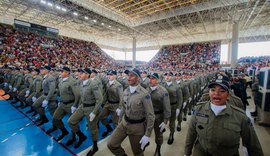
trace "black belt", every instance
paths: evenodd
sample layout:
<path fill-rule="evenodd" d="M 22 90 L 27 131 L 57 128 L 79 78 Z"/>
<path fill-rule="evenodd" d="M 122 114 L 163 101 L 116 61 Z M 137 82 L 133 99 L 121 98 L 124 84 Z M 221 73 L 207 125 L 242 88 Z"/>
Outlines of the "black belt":
<path fill-rule="evenodd" d="M 176 102 L 175 103 L 171 103 L 169 104 L 174 105 L 178 103 Z"/>
<path fill-rule="evenodd" d="M 135 120 L 128 118 L 126 115 L 124 116 L 126 121 L 132 124 L 143 123 L 145 120 L 145 118 L 139 120 Z"/>
<path fill-rule="evenodd" d="M 91 104 L 83 104 L 84 107 L 90 107 L 95 106 L 95 103 Z"/>
<path fill-rule="evenodd" d="M 49 95 L 47 94 L 49 93 L 44 93 L 45 96 Z"/>
<path fill-rule="evenodd" d="M 107 101 L 111 104 L 118 104 L 119 102 L 120 101 L 112 102 L 114 101 L 109 101 L 109 100 Z"/>
<path fill-rule="evenodd" d="M 75 100 L 69 100 L 71 101 L 61 102 L 66 105 L 67 104 L 75 102 Z"/>
<path fill-rule="evenodd" d="M 156 114 L 160 114 L 163 113 L 163 110 L 161 110 L 153 112 Z"/>

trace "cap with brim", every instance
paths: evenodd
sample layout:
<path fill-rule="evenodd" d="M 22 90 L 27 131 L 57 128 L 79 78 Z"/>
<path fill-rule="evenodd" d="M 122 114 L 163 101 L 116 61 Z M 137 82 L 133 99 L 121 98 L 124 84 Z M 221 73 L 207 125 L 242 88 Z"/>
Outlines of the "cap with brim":
<path fill-rule="evenodd" d="M 52 67 L 46 66 L 44 66 L 39 69 L 41 70 L 49 70 L 50 72 L 51 68 Z"/>
<path fill-rule="evenodd" d="M 127 74 L 129 73 L 129 70 L 125 70 L 124 73 Z"/>
<path fill-rule="evenodd" d="M 27 68 L 26 70 L 30 72 L 32 72 L 32 68 Z"/>
<path fill-rule="evenodd" d="M 17 67 L 14 69 L 18 71 L 21 69 Z"/>
<path fill-rule="evenodd" d="M 142 71 L 141 74 L 147 74 L 147 71 Z"/>
<path fill-rule="evenodd" d="M 175 75 L 171 72 L 167 72 L 163 75 L 168 76 L 173 76 Z"/>
<path fill-rule="evenodd" d="M 92 68 L 92 72 L 97 74 L 98 73 L 97 70 L 93 69 Z"/>
<path fill-rule="evenodd" d="M 218 74 L 216 77 L 216 79 L 221 79 L 227 81 L 229 81 L 229 77 L 222 75 Z"/>
<path fill-rule="evenodd" d="M 137 77 L 141 78 L 140 71 L 138 69 L 134 68 L 130 70 L 128 70 L 128 74 L 131 72 L 137 76 Z"/>
<path fill-rule="evenodd" d="M 117 72 L 114 70 L 109 70 L 107 73 L 107 75 L 117 75 Z"/>
<path fill-rule="evenodd" d="M 90 74 L 93 72 L 88 68 L 85 68 L 80 70 L 82 71 L 80 72 Z"/>
<path fill-rule="evenodd" d="M 66 67 L 64 67 L 59 71 L 71 72 L 70 68 Z"/>
<path fill-rule="evenodd" d="M 34 69 L 35 72 L 40 73 L 40 70 L 36 68 L 37 69 Z"/>
<path fill-rule="evenodd" d="M 152 78 L 159 79 L 159 75 L 156 73 L 151 73 L 151 74 L 147 76 L 151 79 Z"/>
<path fill-rule="evenodd" d="M 213 81 L 208 85 L 208 88 L 212 88 L 216 85 L 219 85 L 220 86 L 227 91 L 231 90 L 230 89 L 230 86 L 228 81 L 221 79 L 217 79 Z"/>

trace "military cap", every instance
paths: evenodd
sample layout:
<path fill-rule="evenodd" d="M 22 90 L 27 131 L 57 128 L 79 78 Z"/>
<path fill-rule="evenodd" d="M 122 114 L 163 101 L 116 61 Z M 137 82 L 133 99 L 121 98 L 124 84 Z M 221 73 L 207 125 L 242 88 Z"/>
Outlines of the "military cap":
<path fill-rule="evenodd" d="M 62 71 L 71 72 L 70 68 L 69 68 L 65 66 L 59 71 Z"/>
<path fill-rule="evenodd" d="M 91 74 L 92 72 L 92 70 L 88 68 L 81 69 L 81 72 L 84 73 Z"/>
<path fill-rule="evenodd" d="M 92 68 L 92 72 L 97 74 L 98 73 L 97 70 L 93 69 Z"/>
<path fill-rule="evenodd" d="M 137 76 L 137 77 L 141 78 L 140 71 L 138 69 L 134 68 L 129 70 L 128 70 L 127 74 L 131 72 Z M 125 72 L 126 74 L 126 71 Z"/>
<path fill-rule="evenodd" d="M 40 70 L 37 68 L 32 71 L 39 73 L 40 73 Z"/>
<path fill-rule="evenodd" d="M 49 70 L 50 72 L 51 68 L 51 67 L 46 65 L 46 66 L 41 67 L 40 69 L 42 70 L 46 69 L 44 70 Z"/>
<path fill-rule="evenodd" d="M 129 70 L 126 69 L 125 71 L 124 69 L 124 73 L 127 74 L 129 73 Z"/>
<path fill-rule="evenodd" d="M 171 72 L 167 72 L 163 75 L 168 76 L 173 76 L 175 75 Z"/>
<path fill-rule="evenodd" d="M 208 88 L 212 88 L 215 86 L 213 85 L 218 85 L 222 87 L 224 89 L 229 92 L 230 88 L 229 82 L 225 79 L 227 78 L 221 77 L 223 78 L 219 78 L 212 81 L 208 86 Z"/>
<path fill-rule="evenodd" d="M 147 76 L 150 78 L 152 78 L 159 79 L 159 75 L 156 73 L 151 73 Z"/>
<path fill-rule="evenodd" d="M 109 70 L 107 73 L 107 75 L 117 75 L 117 72 L 114 70 Z"/>

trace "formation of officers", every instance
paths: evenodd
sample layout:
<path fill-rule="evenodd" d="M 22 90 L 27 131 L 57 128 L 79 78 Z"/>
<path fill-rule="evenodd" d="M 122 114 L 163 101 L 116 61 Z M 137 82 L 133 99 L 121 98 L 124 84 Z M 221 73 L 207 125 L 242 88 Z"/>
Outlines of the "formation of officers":
<path fill-rule="evenodd" d="M 65 67 L 56 71 L 51 69 L 48 65 L 38 69 L 24 69 L 7 67 L 0 70 L 1 75 L 5 80 L 0 84 L 0 88 L 10 95 L 11 104 L 20 104 L 15 107 L 30 108 L 26 113 L 33 113 L 32 116 L 39 115 L 39 118 L 34 122 L 39 126 L 49 122 L 45 112 L 48 111 L 52 117 L 52 127 L 45 132 L 50 133 L 60 129 L 61 134 L 55 137 L 57 141 L 61 141 L 64 137 L 68 136 L 69 138 L 65 145 L 70 146 L 79 147 L 87 138 L 81 131 L 79 125 L 80 121 L 85 117 L 91 134 L 93 145 L 86 156 L 94 155 L 98 150 L 97 144 L 99 131 L 98 125 L 99 121 L 106 127 L 106 131 L 102 133 L 102 137 L 106 137 L 111 132 L 107 145 L 110 151 L 117 156 L 122 156 L 126 155 L 125 151 L 120 145 L 126 137 L 129 137 L 131 148 L 134 155 L 139 156 L 143 155 L 144 150 L 149 144 L 151 134 L 154 128 L 156 148 L 154 155 L 161 156 L 161 147 L 163 143 L 163 133 L 168 129 L 170 133 L 166 144 L 173 144 L 175 130 L 181 131 L 181 122 L 187 120 L 187 115 L 192 115 L 185 147 L 185 155 L 197 155 L 216 156 L 229 155 L 234 156 L 239 155 L 238 150 L 241 137 L 242 143 L 246 150 L 250 156 L 254 155 L 258 156 L 263 155 L 261 147 L 251 122 L 242 109 L 243 103 L 230 90 L 230 85 L 224 73 L 210 72 L 202 72 L 195 75 L 181 72 L 179 73 L 168 72 L 162 73 L 149 73 L 145 71 L 140 71 L 135 68 L 123 71 L 110 70 L 105 72 L 99 72 L 94 69 L 86 68 L 75 70 Z M 71 130 L 71 134 L 66 128 L 62 120 L 65 115 L 69 115 L 68 124 Z M 108 121 L 109 115 L 115 127 L 114 129 Z"/>

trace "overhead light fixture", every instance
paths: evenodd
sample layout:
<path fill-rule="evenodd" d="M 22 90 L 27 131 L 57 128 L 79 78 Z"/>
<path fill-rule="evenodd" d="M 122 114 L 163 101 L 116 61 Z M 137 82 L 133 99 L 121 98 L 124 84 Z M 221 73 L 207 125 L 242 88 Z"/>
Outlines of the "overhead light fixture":
<path fill-rule="evenodd" d="M 48 3 L 44 0 L 39 1 L 43 4 L 44 4 Z"/>
<path fill-rule="evenodd" d="M 53 6 L 53 4 L 49 2 L 46 4 L 51 7 Z"/>
<path fill-rule="evenodd" d="M 101 25 L 104 25 L 104 23 L 101 23 Z"/>
<path fill-rule="evenodd" d="M 87 20 L 88 20 L 88 17 L 87 16 L 83 17 Z"/>
<path fill-rule="evenodd" d="M 96 23 L 98 21 L 94 19 L 93 22 Z"/>
<path fill-rule="evenodd" d="M 108 27 L 110 28 L 112 26 L 109 25 Z"/>
<path fill-rule="evenodd" d="M 77 16 L 79 14 L 77 12 L 73 12 L 73 15 Z"/>
<path fill-rule="evenodd" d="M 119 31 L 121 31 L 120 27 L 118 30 Z"/>
<path fill-rule="evenodd" d="M 60 6 L 56 6 L 56 9 L 60 10 L 62 8 Z"/>
<path fill-rule="evenodd" d="M 62 11 L 66 12 L 67 11 L 66 8 L 61 8 Z"/>

